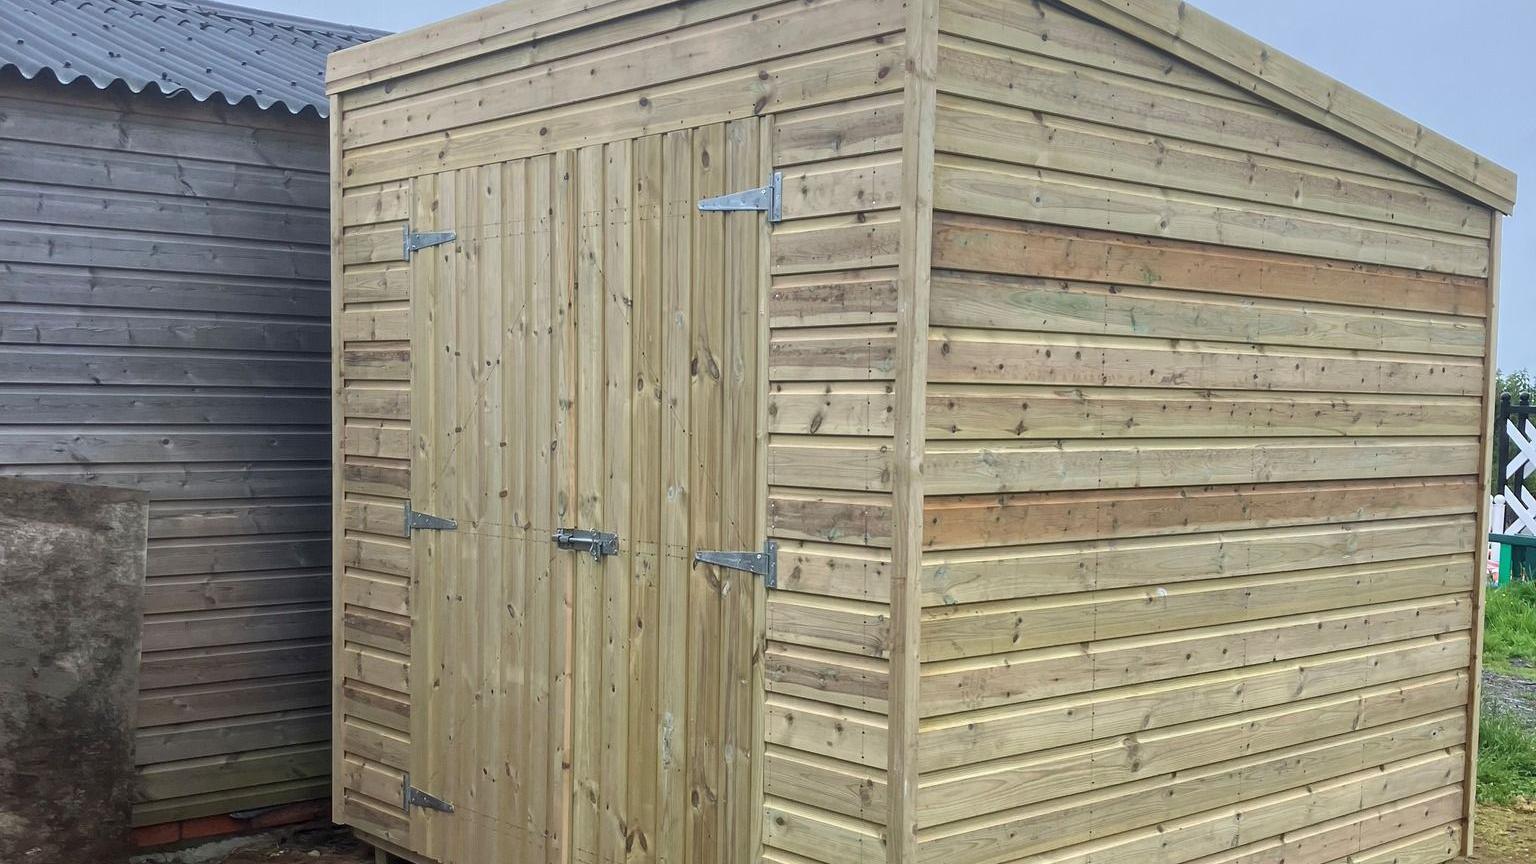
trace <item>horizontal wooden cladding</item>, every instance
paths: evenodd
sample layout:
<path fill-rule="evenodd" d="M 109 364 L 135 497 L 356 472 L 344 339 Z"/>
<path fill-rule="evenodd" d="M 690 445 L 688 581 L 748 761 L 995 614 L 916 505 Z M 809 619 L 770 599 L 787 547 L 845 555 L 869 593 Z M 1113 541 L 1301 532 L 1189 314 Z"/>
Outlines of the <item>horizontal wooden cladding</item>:
<path fill-rule="evenodd" d="M 882 210 L 780 223 L 773 228 L 771 244 L 771 268 L 774 275 L 895 267 L 898 248 L 900 218 L 898 210 Z"/>
<path fill-rule="evenodd" d="M 1472 624 L 1470 595 L 1458 594 L 1347 608 L 1239 623 L 924 664 L 921 703 L 924 717 L 1047 698 L 1093 689 L 1128 685 L 1277 661 L 1326 652 L 1465 630 Z"/>
<path fill-rule="evenodd" d="M 1076 440 L 1037 442 L 937 442 L 927 445 L 925 491 L 930 495 L 1063 491 L 1102 488 L 1130 488 L 1461 475 L 1475 474 L 1481 457 L 1476 437 L 1375 437 L 1279 439 L 1139 439 L 1130 441 Z M 800 487 L 890 492 L 892 468 L 889 440 L 775 435 L 769 441 L 768 468 L 772 483 Z"/>
<path fill-rule="evenodd" d="M 800 592 L 770 592 L 766 610 L 766 638 L 788 644 L 817 647 L 878 658 L 888 658 L 891 645 L 889 611 L 885 604 L 801 593 Z"/>
<path fill-rule="evenodd" d="M 899 204 L 898 196 L 901 171 L 900 154 L 881 154 L 867 157 L 854 157 L 793 168 L 784 172 L 782 214 L 784 219 L 806 218 L 895 207 Z"/>
<path fill-rule="evenodd" d="M 875 713 L 885 713 L 889 670 L 885 660 L 817 648 L 769 641 L 764 653 L 764 679 L 768 692 L 809 699 Z"/>
<path fill-rule="evenodd" d="M 1039 385 L 930 384 L 927 397 L 927 440 L 1213 437 L 1441 436 L 1473 433 L 1481 416 L 1480 400 L 1472 397 L 1381 396 L 1365 394 L 1116 388 L 1074 388 Z M 775 433 L 857 436 L 890 436 L 894 428 L 894 395 L 891 384 L 784 382 L 771 385 L 768 407 L 768 432 Z"/>
<path fill-rule="evenodd" d="M 163 651 L 144 655 L 140 670 L 141 688 L 145 692 L 167 688 L 240 681 L 274 676 L 328 671 L 330 667 L 330 644 L 329 633 L 317 637 L 213 647 Z"/>
<path fill-rule="evenodd" d="M 1030 330 L 1098 335 L 1139 336 L 1278 346 L 1300 346 L 1482 357 L 1487 336 L 1481 319 L 1297 302 L 1056 279 L 938 271 L 932 277 L 930 323 L 936 327 Z"/>
<path fill-rule="evenodd" d="M 791 489 L 770 487 L 768 491 L 768 534 L 782 539 L 820 541 L 866 547 L 889 548 L 891 544 L 891 497 L 887 494 L 863 494 L 845 491 L 829 492 L 813 489 Z"/>
<path fill-rule="evenodd" d="M 1126 35 L 1050 3 L 1032 4 L 1026 9 L 1011 0 L 947 0 L 938 10 L 940 32 L 1092 67 L 1099 71 L 1157 82 L 1255 104 L 1262 104 L 1245 91 Z"/>
<path fill-rule="evenodd" d="M 765 794 L 881 825 L 886 822 L 886 779 L 883 771 L 806 752 L 781 748 L 770 743 L 766 749 L 762 770 Z"/>
<path fill-rule="evenodd" d="M 105 385 L 157 385 L 181 387 L 323 388 L 327 372 L 326 365 L 315 356 L 275 353 L 154 348 L 86 347 L 64 350 L 52 345 L 0 345 L 0 382 L 34 385 L 61 384 Z"/>
<path fill-rule="evenodd" d="M 214 236 L 89 227 L 63 228 L 45 224 L 22 222 L 0 222 L 0 248 L 5 248 L 9 261 L 18 264 L 57 265 L 145 271 L 168 271 L 215 276 L 258 277 L 323 281 L 328 272 L 328 254 L 323 246 L 256 240 L 237 240 Z"/>
<path fill-rule="evenodd" d="M 1068 117 L 1147 134 L 1220 147 L 1315 166 L 1324 173 L 1345 171 L 1429 186 L 1415 172 L 1264 101 L 1232 98 L 1102 69 L 953 35 L 940 36 L 938 51 L 938 90 L 943 93 L 1056 116 Z"/>
<path fill-rule="evenodd" d="M 341 290 L 343 302 L 348 304 L 370 302 L 402 301 L 409 299 L 410 271 L 408 265 L 402 261 L 378 265 L 354 265 L 346 268 L 341 278 Z"/>
<path fill-rule="evenodd" d="M 241 277 L 178 272 L 92 269 L 89 264 L 70 265 L 6 263 L 6 280 L 0 280 L 0 302 L 56 305 L 140 311 L 203 312 L 324 318 L 329 315 L 329 291 L 325 282 L 287 278 Z"/>
<path fill-rule="evenodd" d="M 879 825 L 817 808 L 803 803 L 768 796 L 763 807 L 762 839 L 765 847 L 762 851 L 762 860 L 776 864 L 804 864 L 808 862 L 849 862 L 853 864 L 877 864 L 885 859 L 884 829 Z"/>
<path fill-rule="evenodd" d="M 881 324 L 894 324 L 896 316 L 896 272 L 888 269 L 780 277 L 774 280 L 768 302 L 769 326 L 776 328 Z"/>
<path fill-rule="evenodd" d="M 1473 477 L 1406 480 L 1362 480 L 1152 489 L 931 497 L 926 500 L 924 544 L 928 549 L 949 549 L 1212 532 L 1314 524 L 1334 524 L 1364 520 L 1454 515 L 1476 512 L 1478 498 Z"/>
<path fill-rule="evenodd" d="M 804 163 L 900 150 L 901 140 L 903 99 L 898 93 L 786 112 L 776 115 L 772 132 L 772 159 L 775 167 L 784 168 Z"/>
<path fill-rule="evenodd" d="M 1242 821 L 1245 832 L 1270 819 L 1290 819 L 1335 807 L 1340 816 L 1404 796 L 1453 784 L 1464 763 L 1465 710 L 1456 710 L 1328 738 L 1302 745 L 1119 786 L 1110 791 L 1094 791 L 919 831 L 919 861 L 994 864 L 1095 839 L 1100 845 L 1105 823 L 1130 830 L 1159 824 L 1165 832 L 1163 844 L 1211 844 L 1213 831 L 1182 831 L 1184 817 L 1235 806 L 1244 816 L 1225 812 L 1224 817 Z"/>
<path fill-rule="evenodd" d="M 834 705 L 812 699 L 803 699 L 771 693 L 765 700 L 763 709 L 765 741 L 778 746 L 804 752 L 825 754 L 848 762 L 884 770 L 887 757 L 887 721 L 885 716 Z"/>
<path fill-rule="evenodd" d="M 1468 504 L 1468 514 L 1417 519 L 1401 519 L 1099 540 L 1003 548 L 926 553 L 920 577 L 920 594 L 926 607 L 1124 589 L 1157 587 L 1224 577 L 1238 577 L 1471 552 L 1476 548 L 1476 526 Z"/>
<path fill-rule="evenodd" d="M 959 766 L 1120 736 L 1131 736 L 1151 730 L 1247 712 L 1418 678 L 1464 670 L 1471 657 L 1470 633 L 1451 633 L 1134 685 L 1094 690 L 1031 702 L 962 712 L 926 719 L 920 725 L 920 770 L 925 774 Z"/>
<path fill-rule="evenodd" d="M 888 437 L 894 434 L 895 410 L 894 382 L 884 382 L 868 384 L 775 382 L 770 385 L 767 413 L 767 430 L 771 433 L 786 433 Z M 1016 403 L 1009 399 L 1010 408 Z"/>
<path fill-rule="evenodd" d="M 928 351 L 929 381 L 944 383 L 1054 384 L 1060 386 L 1134 386 L 1204 389 L 1272 390 L 1474 396 L 1480 394 L 1484 375 L 1480 359 L 1334 350 L 1323 348 L 1275 348 L 1237 343 L 967 329 L 931 330 Z"/>
<path fill-rule="evenodd" d="M 19 182 L 8 173 L 0 182 L 0 222 L 32 222 L 52 225 L 180 234 L 200 225 L 208 235 L 232 240 L 265 241 L 322 247 L 327 241 L 325 210 L 278 204 L 194 198 L 189 196 L 134 190 L 111 190 L 79 185 L 75 177 L 63 176 L 36 183 Z"/>
<path fill-rule="evenodd" d="M 775 381 L 800 380 L 893 380 L 896 376 L 896 340 L 894 324 L 794 329 L 777 328 L 772 332 L 768 349 L 769 379 Z"/>
<path fill-rule="evenodd" d="M 1438 596 L 1468 589 L 1473 556 L 1459 553 L 1437 557 L 1194 581 L 1177 584 L 1053 596 L 1045 599 L 1025 599 L 940 607 L 929 610 L 923 617 L 920 654 L 925 662 L 1155 633 L 1328 610 L 1347 606 Z"/>
<path fill-rule="evenodd" d="M 1391 230 L 1402 226 L 1487 240 L 1491 233 L 1491 211 L 1447 190 L 1414 183 L 1316 167 L 1222 147 L 1213 146 L 958 97 L 941 97 L 937 108 L 935 138 L 940 152 L 1097 177 L 1111 177 L 1130 183 L 1213 196 L 1306 214 L 1344 219 L 1357 226 Z"/>
<path fill-rule="evenodd" d="M 322 165 L 311 171 L 282 170 L 258 162 L 236 163 L 163 154 L 81 148 L 68 139 L 51 142 L 0 140 L 0 163 L 5 165 L 8 180 L 53 184 L 66 177 L 74 187 L 155 195 L 178 196 L 188 200 L 231 201 L 278 205 L 322 211 L 329 206 L 328 186 Z M 324 143 L 318 136 L 311 147 L 314 153 L 323 155 Z M 316 238 L 325 238 L 324 217 L 321 213 L 322 229 Z"/>
<path fill-rule="evenodd" d="M 1463 794 L 1459 787 L 1448 786 L 1363 810 L 1359 812 L 1237 847 L 1202 860 L 1202 864 L 1230 864 L 1260 860 L 1299 862 L 1370 862 L 1374 864 L 1439 864 L 1460 851 L 1460 826 L 1456 823 L 1462 814 Z M 1431 830 L 1420 830 L 1423 825 L 1439 825 Z"/>
<path fill-rule="evenodd" d="M 800 53 L 895 32 L 902 27 L 901 6 L 891 0 L 833 0 L 809 5 L 797 0 L 754 8 L 667 32 L 663 36 L 597 46 L 567 59 L 522 67 L 426 92 L 401 94 L 373 105 L 355 105 L 342 113 L 339 144 L 347 150 L 492 122 L 696 78 L 730 68 L 767 63 Z"/>
<path fill-rule="evenodd" d="M 242 752 L 280 746 L 328 741 L 330 736 L 330 711 L 322 701 L 314 706 L 295 710 L 284 710 L 241 717 L 140 729 L 136 737 L 134 752 L 136 762 L 139 766 L 234 752 Z"/>
<path fill-rule="evenodd" d="M 940 212 L 934 215 L 934 268 L 1197 291 L 1269 299 L 1345 304 L 1359 307 L 1473 317 L 1487 316 L 1487 284 L 1482 279 L 1134 235 L 1120 232 L 1074 228 Z"/>
<path fill-rule="evenodd" d="M 402 141 L 348 150 L 343 160 L 343 176 L 346 187 L 363 186 L 567 149 L 581 145 L 626 139 L 706 124 L 842 101 L 900 89 L 902 48 L 900 37 L 885 35 L 653 87 L 636 92 L 616 94 L 522 116 L 484 122 L 473 127 L 429 134 Z"/>
<path fill-rule="evenodd" d="M 1482 401 L 1477 398 L 1263 391 L 1085 387 L 1057 387 L 1038 385 L 930 384 L 927 397 L 927 440 L 1103 438 L 1233 438 L 1472 435 L 1479 427 Z M 793 389 L 786 387 L 770 394 L 772 431 L 831 434 L 872 434 L 890 421 L 880 414 L 891 397 L 855 388 Z"/>
<path fill-rule="evenodd" d="M 1168 775 L 1225 761 L 1299 746 L 1310 750 L 1319 740 L 1447 711 L 1466 704 L 1469 676 L 1464 671 L 1283 705 L 1279 707 L 1098 740 L 1090 743 L 922 775 L 918 796 L 919 829 L 981 814 L 1058 799 L 1083 792 Z"/>
<path fill-rule="evenodd" d="M 1079 864 L 1135 864 L 1151 860 L 1230 860 L 1227 856 L 1252 838 L 1271 839 L 1316 826 L 1328 826 L 1355 813 L 1388 813 L 1393 804 L 1454 785 L 1465 765 L 1464 747 L 1430 748 L 1420 737 L 1412 741 L 1373 741 L 1367 747 L 1377 752 L 1406 753 L 1418 746 L 1424 753 L 1274 791 L 1277 782 L 1256 783 L 1254 798 L 1238 798 L 1227 788 L 1209 790 L 1211 794 L 1151 787 L 1170 799 L 1171 806 L 1163 813 L 1142 794 L 1082 795 L 1059 813 L 1042 804 L 1016 813 L 1042 813 L 1043 817 L 1019 833 L 1012 844 L 1031 855 L 1053 849 L 1051 860 Z M 993 830 L 981 827 L 966 838 L 976 847 L 969 857 L 995 864 L 1005 860 L 1007 842 L 996 837 L 996 830 L 1019 825 L 1020 819 L 998 819 Z M 1117 803 L 1128 815 L 1114 823 L 1128 829 L 1105 838 L 1089 827 L 1096 821 L 1114 818 Z M 1329 773 L 1310 760 L 1298 767 L 1298 775 L 1308 779 Z M 1347 831 L 1340 841 L 1356 851 L 1369 835 Z M 935 841 L 934 850 L 951 851 L 964 835 L 951 835 L 955 840 Z M 1358 855 L 1330 862 L 1325 858 L 1302 858 L 1308 864 L 1365 861 Z M 1059 817 L 1062 831 L 1051 837 L 1048 826 Z M 1422 824 L 1415 821 L 1397 829 L 1410 834 Z M 1414 864 L 1439 864 L 1442 858 L 1414 860 Z M 1371 864 L 1395 861 L 1390 855 Z M 924 861 L 956 860 L 922 857 Z M 1352 757 L 1347 765 L 1360 764 Z"/>
<path fill-rule="evenodd" d="M 1431 232 L 1409 233 L 1407 229 L 1389 230 L 1339 217 L 1326 218 L 1307 213 L 1206 195 L 1142 186 L 1102 177 L 1089 177 L 986 160 L 939 155 L 934 166 L 935 207 L 942 210 L 986 216 L 1105 229 L 1231 246 L 1236 246 L 1474 276 L 1485 276 L 1489 269 L 1487 240 Z"/>
<path fill-rule="evenodd" d="M 409 181 L 395 181 L 364 187 L 356 187 L 345 191 L 341 201 L 341 225 L 345 228 L 364 225 L 408 220 L 410 216 L 410 195 L 411 187 Z"/>
<path fill-rule="evenodd" d="M 930 473 L 924 488 L 930 495 L 1021 492 L 1111 488 L 1463 475 L 1476 473 L 1481 451 L 1474 436 L 1451 438 L 1199 439 L 1140 439 L 1128 442 L 1082 441 L 974 444 L 963 442 L 929 444 L 924 461 Z M 776 451 L 771 444 L 770 461 Z"/>

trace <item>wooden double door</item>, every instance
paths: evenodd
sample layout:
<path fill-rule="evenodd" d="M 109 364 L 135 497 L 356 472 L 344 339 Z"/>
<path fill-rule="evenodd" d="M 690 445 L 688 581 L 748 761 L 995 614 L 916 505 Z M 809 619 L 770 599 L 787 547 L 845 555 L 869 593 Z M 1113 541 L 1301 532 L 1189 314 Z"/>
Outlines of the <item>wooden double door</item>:
<path fill-rule="evenodd" d="M 446 864 L 643 861 L 744 862 L 756 858 L 753 793 L 760 685 L 761 584 L 754 575 L 693 563 L 696 549 L 757 549 L 764 541 L 762 427 L 766 226 L 760 213 L 699 213 L 698 199 L 764 182 L 760 121 L 752 119 L 420 177 L 413 181 L 411 231 L 454 231 L 455 239 L 412 255 L 412 504 L 417 511 L 457 520 L 457 529 L 412 532 L 411 786 L 453 805 L 452 813 L 411 805 L 411 851 Z M 553 535 L 564 527 L 611 533 L 619 538 L 613 555 L 560 548 Z"/>

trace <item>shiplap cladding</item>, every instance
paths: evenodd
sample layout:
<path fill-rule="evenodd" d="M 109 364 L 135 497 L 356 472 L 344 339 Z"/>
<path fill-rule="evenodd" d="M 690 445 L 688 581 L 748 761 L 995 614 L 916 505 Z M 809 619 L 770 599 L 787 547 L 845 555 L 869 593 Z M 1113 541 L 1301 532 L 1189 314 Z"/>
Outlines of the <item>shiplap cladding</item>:
<path fill-rule="evenodd" d="M 1458 854 L 1463 827 L 1486 361 L 1491 211 L 1168 55 L 1052 4 L 996 0 L 946 0 L 941 6 L 927 405 L 918 835 L 922 862 L 1187 862 L 1384 860 L 1438 862 Z"/>
<path fill-rule="evenodd" d="M 134 822 L 145 824 L 326 796 L 328 767 L 329 484 L 327 171 L 325 121 L 236 107 L 30 79 L 0 72 L 0 469 L 11 474 L 143 489 L 152 496 L 137 758 L 143 784 Z"/>

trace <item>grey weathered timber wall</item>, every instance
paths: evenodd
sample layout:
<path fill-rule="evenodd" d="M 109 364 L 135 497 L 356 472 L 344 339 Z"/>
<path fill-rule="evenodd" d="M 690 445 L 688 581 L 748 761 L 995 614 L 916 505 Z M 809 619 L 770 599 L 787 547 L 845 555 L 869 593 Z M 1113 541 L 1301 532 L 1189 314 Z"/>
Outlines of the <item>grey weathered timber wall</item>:
<path fill-rule="evenodd" d="M 319 117 L 70 85 L 0 73 L 0 473 L 141 489 L 152 496 L 137 748 L 141 789 L 134 822 L 143 825 L 327 795 L 329 563 L 328 259 L 326 123 Z"/>
<path fill-rule="evenodd" d="M 0 478 L 0 647 L 0 861 L 59 864 L 87 861 L 108 864 L 125 858 L 135 778 L 132 754 L 146 552 L 147 494 L 137 491 Z"/>

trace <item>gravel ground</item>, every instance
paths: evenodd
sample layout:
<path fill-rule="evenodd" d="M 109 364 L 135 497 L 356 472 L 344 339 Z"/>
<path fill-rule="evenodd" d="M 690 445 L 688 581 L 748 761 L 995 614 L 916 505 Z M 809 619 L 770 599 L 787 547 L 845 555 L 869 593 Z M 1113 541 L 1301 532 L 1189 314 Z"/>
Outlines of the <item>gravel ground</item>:
<path fill-rule="evenodd" d="M 1532 728 L 1536 730 L 1536 681 L 1485 671 L 1483 675 L 1483 692 L 1485 708 L 1490 706 L 1499 708 L 1525 720 Z"/>

